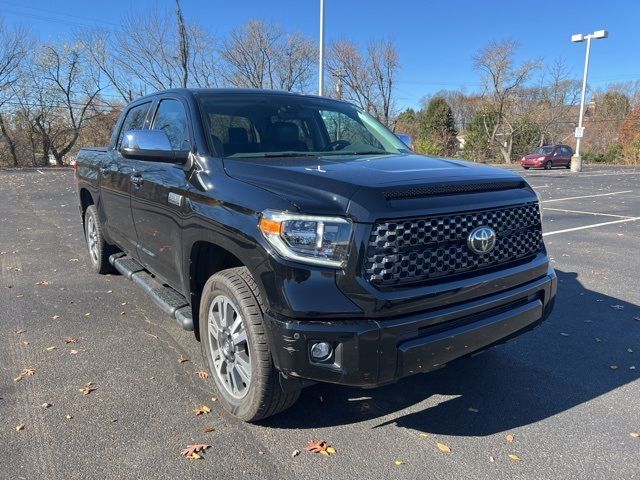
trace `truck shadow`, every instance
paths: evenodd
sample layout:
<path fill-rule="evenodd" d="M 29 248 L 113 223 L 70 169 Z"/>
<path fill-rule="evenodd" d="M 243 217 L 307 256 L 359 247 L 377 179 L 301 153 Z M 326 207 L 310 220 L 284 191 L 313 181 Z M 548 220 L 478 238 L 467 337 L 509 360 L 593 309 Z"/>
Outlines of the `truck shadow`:
<path fill-rule="evenodd" d="M 542 420 L 603 395 L 637 379 L 640 375 L 640 320 L 640 306 L 584 288 L 577 278 L 577 273 L 557 271 L 559 280 L 558 297 L 554 312 L 548 320 L 533 331 L 472 358 L 463 359 L 435 372 L 413 376 L 389 386 L 368 390 L 321 384 L 305 389 L 298 403 L 288 411 L 265 421 L 263 425 L 278 428 L 315 428 L 356 423 L 396 414 L 372 427 L 376 428 L 392 424 L 422 432 L 466 436 L 483 436 L 505 431 Z"/>

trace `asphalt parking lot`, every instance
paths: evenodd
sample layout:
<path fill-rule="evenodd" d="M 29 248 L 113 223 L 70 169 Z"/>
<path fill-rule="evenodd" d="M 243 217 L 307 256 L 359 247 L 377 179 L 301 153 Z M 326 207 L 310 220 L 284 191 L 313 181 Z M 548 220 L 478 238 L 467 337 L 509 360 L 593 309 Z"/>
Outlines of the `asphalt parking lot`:
<path fill-rule="evenodd" d="M 259 425 L 245 425 L 226 415 L 212 398 L 210 382 L 195 375 L 203 367 L 198 343 L 160 310 L 131 282 L 121 277 L 90 274 L 71 170 L 0 171 L 0 477 L 36 479 L 113 478 L 320 478 L 324 479 L 423 478 L 505 478 L 628 479 L 640 477 L 640 439 L 630 434 L 640 431 L 640 168 L 593 167 L 578 175 L 563 170 L 522 172 L 542 196 L 545 239 L 560 281 L 558 299 L 553 316 L 539 328 L 508 343 L 433 373 L 416 376 L 384 388 L 363 390 L 324 385 L 310 386 L 292 409 Z M 338 451 L 330 457 L 304 452 L 292 458 L 311 439 L 324 439 Z M 190 443 L 210 444 L 204 460 L 192 461 L 180 456 L 180 450 Z M 212 413 L 196 416 L 192 410 L 204 404 Z M 80 390 L 89 382 L 97 389 L 84 396 Z M 31 367 L 36 374 L 13 381 Z M 439 451 L 437 443 L 449 446 L 451 453 Z"/>

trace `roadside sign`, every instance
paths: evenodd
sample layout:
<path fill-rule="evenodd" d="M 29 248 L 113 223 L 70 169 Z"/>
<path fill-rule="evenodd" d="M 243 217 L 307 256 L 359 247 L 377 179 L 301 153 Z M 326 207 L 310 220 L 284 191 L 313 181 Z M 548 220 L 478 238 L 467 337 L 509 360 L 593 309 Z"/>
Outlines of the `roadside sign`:
<path fill-rule="evenodd" d="M 583 138 L 584 134 L 584 127 L 576 127 L 574 136 L 576 137 L 574 138 Z"/>

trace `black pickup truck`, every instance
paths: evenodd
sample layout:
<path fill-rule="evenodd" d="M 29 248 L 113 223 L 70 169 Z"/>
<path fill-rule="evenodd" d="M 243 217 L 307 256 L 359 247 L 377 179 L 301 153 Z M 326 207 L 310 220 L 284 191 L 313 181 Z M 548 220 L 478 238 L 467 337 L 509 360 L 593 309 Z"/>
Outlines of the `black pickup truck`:
<path fill-rule="evenodd" d="M 157 304 L 197 338 L 222 405 L 244 421 L 256 421 L 286 409 L 297 400 L 302 387 L 318 381 L 369 388 L 390 383 L 406 376 L 433 370 L 531 329 L 551 313 L 558 283 L 543 244 L 538 197 L 518 174 L 467 162 L 416 155 L 384 126 L 351 104 L 326 98 L 270 91 L 179 89 L 164 91 L 138 99 L 124 109 L 107 147 L 79 151 L 76 168 L 80 208 L 93 270 L 102 274 L 114 268 L 144 289 Z"/>

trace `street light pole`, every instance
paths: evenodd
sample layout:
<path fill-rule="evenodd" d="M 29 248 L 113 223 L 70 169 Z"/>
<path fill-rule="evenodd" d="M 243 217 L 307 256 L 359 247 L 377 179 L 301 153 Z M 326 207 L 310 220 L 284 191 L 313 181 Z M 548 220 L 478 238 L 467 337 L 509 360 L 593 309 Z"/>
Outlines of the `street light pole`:
<path fill-rule="evenodd" d="M 324 88 L 324 0 L 320 0 L 320 22 L 319 45 L 319 61 L 318 84 L 318 95 L 322 96 Z"/>
<path fill-rule="evenodd" d="M 572 42 L 579 43 L 587 40 L 582 86 L 578 125 L 575 133 L 576 141 L 576 148 L 575 153 L 571 159 L 571 172 L 582 172 L 582 158 L 580 154 L 580 149 L 581 139 L 584 133 L 583 121 L 588 72 L 590 56 L 591 42 L 592 39 L 602 39 L 608 37 L 608 32 L 605 30 L 598 30 L 591 34 L 584 35 L 582 34 L 576 34 L 571 37 Z"/>

